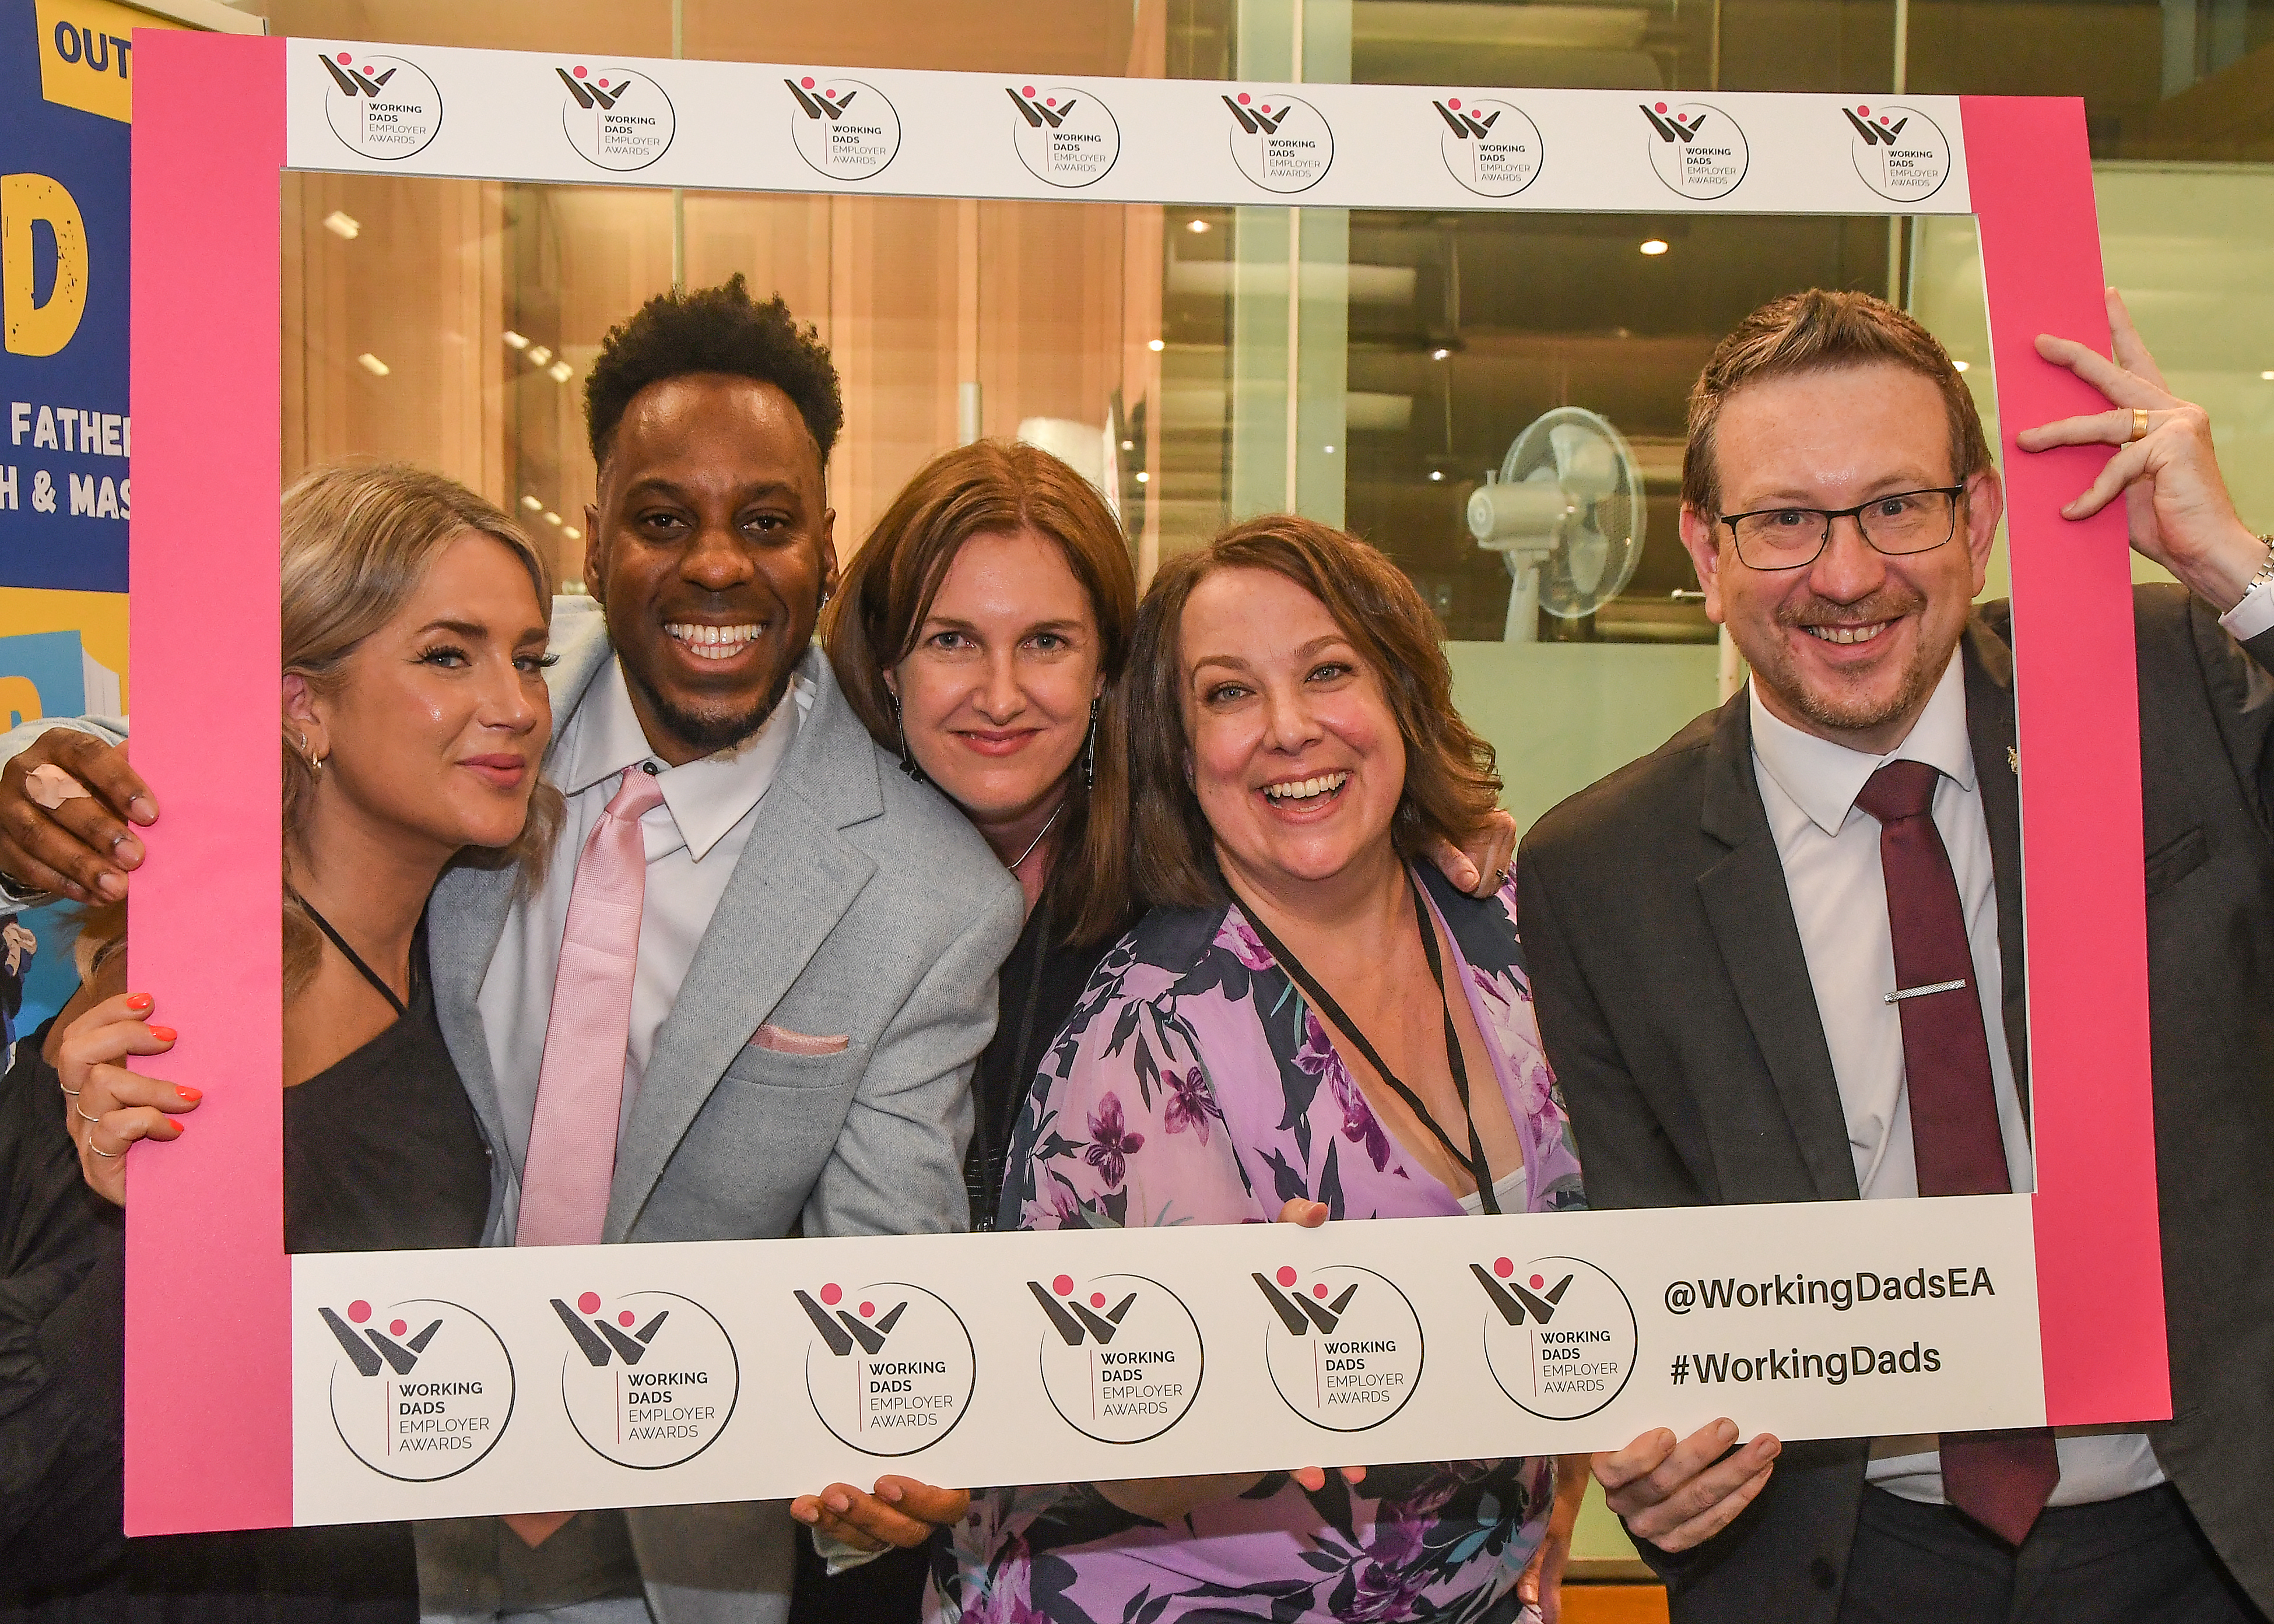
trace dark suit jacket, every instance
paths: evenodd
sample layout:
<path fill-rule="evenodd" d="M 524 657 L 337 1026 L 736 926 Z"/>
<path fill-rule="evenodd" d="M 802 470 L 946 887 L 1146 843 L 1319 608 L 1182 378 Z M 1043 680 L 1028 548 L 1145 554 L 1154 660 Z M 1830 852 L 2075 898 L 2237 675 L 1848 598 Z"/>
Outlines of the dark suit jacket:
<path fill-rule="evenodd" d="M 1575 1126 L 1593 1207 L 1858 1199 L 1845 1119 L 1782 870 L 1754 775 L 1748 700 L 1743 693 L 1645 757 L 1564 802 L 1533 827 L 1519 853 L 1521 918 L 1541 1033 Z M 2135 590 L 2155 1109 L 2174 1419 L 2150 1430 L 2159 1460 L 2233 1575 L 2264 1609 L 2274 1604 L 2274 631 L 2241 648 L 2180 588 Z M 1678 1624 L 1833 1621 L 1862 1500 L 1866 1441 L 1788 1442 L 1762 1496 L 1722 1536 L 1679 1558 L 1646 1551 L 1668 1580 Z M 1970 622 L 1962 645 L 1969 733 L 1994 854 L 2007 1029 L 2016 1079 L 2026 1091 L 2018 807 L 2008 620 L 1999 604 Z"/>

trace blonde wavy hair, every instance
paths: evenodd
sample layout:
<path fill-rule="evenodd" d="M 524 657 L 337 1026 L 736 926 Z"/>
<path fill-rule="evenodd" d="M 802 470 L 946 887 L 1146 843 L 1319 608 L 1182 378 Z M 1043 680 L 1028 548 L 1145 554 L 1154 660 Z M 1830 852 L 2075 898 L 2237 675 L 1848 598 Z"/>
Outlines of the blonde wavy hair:
<path fill-rule="evenodd" d="M 282 673 L 300 675 L 319 694 L 337 693 L 344 680 L 343 662 L 358 645 L 388 621 L 440 554 L 467 530 L 489 537 L 510 550 L 527 572 L 541 613 L 549 619 L 552 598 L 551 570 L 528 537 L 508 515 L 465 487 L 440 475 L 401 463 L 338 463 L 311 470 L 282 496 L 281 604 Z M 483 867 L 517 866 L 522 887 L 538 885 L 565 809 L 558 788 L 540 778 L 520 836 L 507 848 L 469 848 L 457 861 Z M 318 777 L 288 734 L 282 739 L 283 835 L 289 846 L 302 852 Z M 305 985 L 321 957 L 322 937 L 299 902 L 288 892 L 282 914 L 284 985 L 288 999 Z"/>

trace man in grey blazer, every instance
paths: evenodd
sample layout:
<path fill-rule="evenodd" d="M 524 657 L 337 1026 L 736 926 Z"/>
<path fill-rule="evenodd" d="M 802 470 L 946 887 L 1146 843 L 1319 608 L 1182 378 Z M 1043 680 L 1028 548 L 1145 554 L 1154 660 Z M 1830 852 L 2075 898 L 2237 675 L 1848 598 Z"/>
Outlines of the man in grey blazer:
<path fill-rule="evenodd" d="M 1959 1083 L 1978 1086 L 1977 1151 L 1995 1189 L 2030 1187 L 2012 628 L 2005 604 L 1973 608 L 2003 499 L 1969 395 L 1931 336 L 1877 299 L 1815 291 L 1764 307 L 1720 347 L 1694 393 L 1682 527 L 1709 599 L 1752 668 L 1748 691 L 1540 821 L 1519 853 L 1520 904 L 1539 1017 L 1599 1208 L 1982 1193 L 1947 1185 Z M 2067 340 L 2039 341 L 2120 408 L 2022 432 L 2022 447 L 2122 442 L 2076 517 L 2128 492 L 2133 544 L 2186 583 L 2135 589 L 2156 1139 L 2174 1417 L 2165 1425 L 1988 1436 L 1738 1443 L 1734 1427 L 1675 1446 L 1668 1434 L 1597 1458 L 1596 1473 L 1668 1588 L 1675 1624 L 2160 1620 L 2255 1624 L 2274 1597 L 2264 1500 L 2274 1474 L 2274 1273 L 2249 1237 L 2274 1224 L 2265 1162 L 2274 1124 L 2274 558 L 2240 523 L 2218 474 L 2202 412 L 2170 395 L 2112 297 L 2118 365 Z M 1939 853 L 1950 981 L 1903 970 L 1906 944 L 1937 934 L 1919 849 Z M 1944 1021 L 1940 1042 L 1914 1041 L 1928 994 Z"/>
<path fill-rule="evenodd" d="M 895 771 L 847 703 L 811 635 L 837 568 L 823 471 L 842 412 L 828 352 L 779 304 L 752 303 L 737 277 L 726 287 L 654 300 L 610 336 L 586 391 L 599 500 L 587 513 L 586 597 L 555 601 L 549 776 L 568 802 L 547 873 L 533 889 L 512 872 L 465 868 L 446 874 L 429 907 L 430 954 L 440 1019 L 493 1154 L 490 1244 L 516 1240 L 564 924 L 585 843 L 619 786 L 647 773 L 662 793 L 637 824 L 647 865 L 620 1109 L 591 1129 L 617 1135 L 600 1239 L 612 1243 L 951 1230 L 967 1222 L 960 1162 L 971 1126 L 968 1078 L 996 1019 L 995 976 L 1024 919 L 1019 887 L 952 805 Z M 471 1621 L 544 1614 L 580 1624 L 766 1624 L 787 1617 L 796 1526 L 779 1502 L 650 1508 L 418 1525 L 424 1613 Z M 92 861 L 122 884 L 124 849 L 106 828 L 56 824 L 41 839 L 77 839 L 82 854 L 0 836 L 0 871 L 35 883 L 108 891 Z M 68 728 L 34 742 L 10 769 L 10 791 L 37 760 L 56 760 L 97 790 L 107 818 L 147 793 L 105 740 Z"/>

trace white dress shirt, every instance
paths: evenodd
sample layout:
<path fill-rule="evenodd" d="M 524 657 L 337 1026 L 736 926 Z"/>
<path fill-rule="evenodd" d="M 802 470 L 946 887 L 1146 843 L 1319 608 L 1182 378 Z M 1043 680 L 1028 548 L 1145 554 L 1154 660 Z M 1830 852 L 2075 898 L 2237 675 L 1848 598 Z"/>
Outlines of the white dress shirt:
<path fill-rule="evenodd" d="M 2014 1082 L 2002 1018 L 2003 980 L 1992 847 L 1968 729 L 1962 658 L 1955 652 L 1916 725 L 1903 742 L 1884 757 L 1864 755 L 1796 728 L 1769 712 L 1754 687 L 1750 696 L 1756 778 L 1777 846 L 1841 1101 L 1860 1192 L 1865 1199 L 1916 1198 L 1917 1184 L 1899 1009 L 1885 1000 L 1896 985 L 1878 822 L 1853 803 L 1874 771 L 1892 759 L 1919 761 L 1939 771 L 1931 814 L 1952 863 L 1965 920 L 2012 1188 L 2025 1192 L 2035 1187 L 2029 1125 Z M 2050 1505 L 2095 1503 L 2153 1486 L 2165 1479 L 2144 1434 L 2062 1429 L 2056 1439 L 2062 1476 Z M 1907 1499 L 1939 1504 L 1944 1500 L 1935 1438 L 1930 1435 L 1874 1440 L 1868 1481 Z"/>
<path fill-rule="evenodd" d="M 664 800 L 642 817 L 646 876 L 618 1133 L 628 1120 L 658 1035 L 742 852 L 755 814 L 814 698 L 809 684 L 793 680 L 794 703 L 781 703 L 752 737 L 725 752 L 668 768 L 652 753 L 631 703 L 620 662 L 613 659 L 594 680 L 554 749 L 547 771 L 566 797 L 567 813 L 543 887 L 515 902 L 478 996 L 514 1165 L 523 1167 L 558 965 L 578 858 L 627 769 L 654 769 Z"/>

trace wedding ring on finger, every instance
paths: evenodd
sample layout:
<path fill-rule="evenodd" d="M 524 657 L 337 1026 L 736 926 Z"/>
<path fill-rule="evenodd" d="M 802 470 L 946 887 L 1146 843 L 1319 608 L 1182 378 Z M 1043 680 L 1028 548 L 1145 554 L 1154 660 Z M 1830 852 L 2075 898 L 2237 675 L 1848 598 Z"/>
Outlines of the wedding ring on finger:
<path fill-rule="evenodd" d="M 2142 439 L 2150 432 L 2150 414 L 2149 410 L 2136 407 L 2131 410 L 2131 426 L 2127 443 Z"/>
<path fill-rule="evenodd" d="M 43 763 L 28 771 L 25 779 L 26 794 L 34 801 L 49 811 L 57 810 L 66 801 L 91 797 L 91 793 L 66 771 L 51 763 Z"/>

